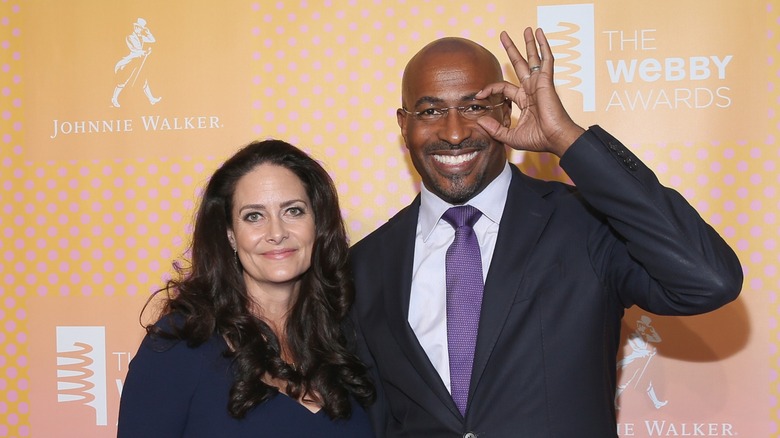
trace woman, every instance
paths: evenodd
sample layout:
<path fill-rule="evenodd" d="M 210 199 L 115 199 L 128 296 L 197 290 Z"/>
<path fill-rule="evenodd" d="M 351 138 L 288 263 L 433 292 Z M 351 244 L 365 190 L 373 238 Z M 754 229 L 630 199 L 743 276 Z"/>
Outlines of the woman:
<path fill-rule="evenodd" d="M 376 396 L 364 366 L 348 350 L 341 328 L 354 295 L 346 268 L 348 243 L 333 182 L 322 167 L 298 148 L 276 139 L 249 144 L 225 162 L 210 178 L 197 213 L 191 250 L 191 266 L 163 289 L 168 292 L 159 322 L 147 328 L 147 335 L 131 363 L 121 398 L 118 432 L 119 437 L 241 437 L 245 436 L 304 437 L 372 437 L 365 408 Z"/>

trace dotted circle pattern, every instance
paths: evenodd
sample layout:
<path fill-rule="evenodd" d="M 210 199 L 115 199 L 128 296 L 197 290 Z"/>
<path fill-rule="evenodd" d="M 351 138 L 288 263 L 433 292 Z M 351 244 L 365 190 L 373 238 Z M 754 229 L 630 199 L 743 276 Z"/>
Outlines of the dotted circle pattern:
<path fill-rule="evenodd" d="M 22 108 L 23 91 L 20 43 L 21 33 L 18 22 L 20 2 L 0 2 L 0 133 L 0 234 L 0 321 L 3 327 L 0 331 L 0 413 L 0 436 L 30 436 L 29 411 L 29 385 L 26 320 L 28 316 L 27 297 L 30 291 L 29 282 L 35 281 L 34 268 L 37 252 L 31 244 L 35 241 L 36 228 L 29 220 L 34 209 L 29 193 L 27 173 L 23 169 L 22 131 L 23 127 Z"/>
<path fill-rule="evenodd" d="M 738 237 L 738 250 L 745 266 L 747 283 L 745 293 L 755 293 L 767 318 L 765 325 L 769 333 L 767 346 L 767 353 L 771 360 L 769 368 L 770 396 L 768 406 L 771 412 L 770 433 L 775 437 L 780 431 L 780 407 L 778 403 L 780 396 L 780 353 L 778 349 L 780 304 L 777 299 L 780 288 L 778 238 L 780 234 L 780 192 L 780 172 L 778 168 L 780 153 L 777 142 L 780 131 L 780 115 L 778 111 L 780 100 L 780 63 L 777 56 L 780 48 L 780 2 L 772 1 L 766 4 L 767 47 L 771 48 L 766 55 L 767 79 L 766 88 L 768 103 L 765 113 L 768 120 L 768 128 L 763 142 L 751 145 L 748 157 L 735 160 L 733 150 L 723 159 L 736 162 L 736 173 L 724 174 L 724 180 L 734 189 L 729 193 L 713 193 L 724 200 L 723 205 L 730 209 L 730 217 L 722 220 L 739 224 L 740 229 L 731 231 Z M 758 111 L 756 117 L 762 116 Z"/>

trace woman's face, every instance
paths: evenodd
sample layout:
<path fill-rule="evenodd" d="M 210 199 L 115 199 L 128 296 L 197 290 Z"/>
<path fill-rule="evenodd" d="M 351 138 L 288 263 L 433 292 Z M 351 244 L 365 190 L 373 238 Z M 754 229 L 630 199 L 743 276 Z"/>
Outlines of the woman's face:
<path fill-rule="evenodd" d="M 237 254 L 243 269 L 244 277 L 249 293 L 266 290 L 282 286 L 297 286 L 300 278 L 310 267 L 315 236 L 315 219 L 310 200 L 300 179 L 288 169 L 274 164 L 261 164 L 239 179 L 233 198 L 232 222 L 228 237 Z"/>

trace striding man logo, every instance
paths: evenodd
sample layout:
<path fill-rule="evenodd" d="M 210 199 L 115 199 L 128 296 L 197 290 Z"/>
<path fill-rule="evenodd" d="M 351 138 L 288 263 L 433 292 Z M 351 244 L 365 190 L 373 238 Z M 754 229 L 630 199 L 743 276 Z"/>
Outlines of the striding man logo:
<path fill-rule="evenodd" d="M 574 102 L 586 112 L 592 112 L 596 110 L 595 68 L 595 43 L 594 10 L 593 4 L 541 6 L 537 8 L 537 17 L 538 25 L 544 30 L 556 59 L 555 64 L 555 84 L 564 100 L 572 102 L 572 107 Z"/>
<path fill-rule="evenodd" d="M 95 423 L 98 427 L 107 425 L 107 401 L 105 327 L 99 326 L 57 326 L 56 331 L 57 365 L 57 399 L 59 403 L 74 403 L 87 406 L 95 411 Z"/>
<path fill-rule="evenodd" d="M 114 69 L 116 77 L 116 83 L 111 101 L 113 107 L 120 107 L 119 97 L 125 88 L 133 89 L 137 86 L 141 89 L 151 105 L 157 104 L 163 98 L 153 96 L 144 68 L 152 52 L 152 45 L 156 40 L 148 27 L 145 19 L 139 17 L 133 25 L 133 32 L 127 36 L 125 41 L 129 52 L 116 63 Z"/>
<path fill-rule="evenodd" d="M 615 408 L 620 409 L 619 398 L 628 389 L 636 389 L 643 390 L 656 409 L 660 409 L 667 405 L 668 401 L 658 399 L 653 383 L 652 374 L 647 371 L 657 353 L 657 348 L 653 345 L 663 342 L 655 328 L 651 325 L 652 321 L 650 317 L 643 315 L 636 322 L 636 329 L 628 336 L 628 345 L 632 350 L 617 363 L 617 369 L 622 371 L 623 377 L 617 387 L 615 398 Z"/>

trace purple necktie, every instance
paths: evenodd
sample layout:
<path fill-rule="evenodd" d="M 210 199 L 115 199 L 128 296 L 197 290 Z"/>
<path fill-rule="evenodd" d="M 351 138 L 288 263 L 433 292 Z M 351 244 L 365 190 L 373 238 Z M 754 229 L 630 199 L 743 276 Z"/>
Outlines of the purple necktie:
<path fill-rule="evenodd" d="M 447 333 L 452 397 L 461 413 L 465 416 L 480 314 L 483 289 L 482 265 L 479 245 L 473 227 L 482 214 L 479 210 L 471 206 L 465 205 L 451 208 L 444 213 L 443 218 L 456 229 L 454 240 L 446 252 L 446 289 Z"/>

